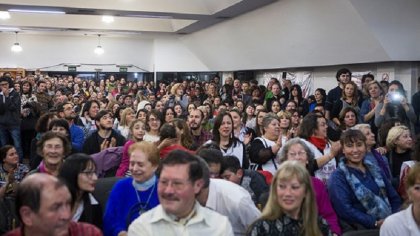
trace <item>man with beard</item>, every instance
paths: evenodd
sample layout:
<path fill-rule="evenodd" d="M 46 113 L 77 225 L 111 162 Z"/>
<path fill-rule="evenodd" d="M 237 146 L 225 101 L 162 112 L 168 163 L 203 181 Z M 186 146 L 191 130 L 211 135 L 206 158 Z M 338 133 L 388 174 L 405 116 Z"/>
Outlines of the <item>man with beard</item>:
<path fill-rule="evenodd" d="M 47 92 L 47 84 L 45 80 L 38 80 L 37 85 L 37 90 L 35 95 L 36 95 L 39 106 L 40 115 L 42 115 L 47 112 L 53 107 L 53 102 L 52 98 Z"/>
<path fill-rule="evenodd" d="M 72 147 L 78 152 L 82 151 L 84 140 L 84 134 L 83 129 L 73 123 L 76 117 L 76 114 L 74 110 L 74 106 L 69 102 L 65 102 L 67 103 L 59 103 L 56 108 L 57 112 L 57 115 L 61 118 L 65 119 L 69 124 Z"/>
<path fill-rule="evenodd" d="M 233 236 L 232 228 L 228 218 L 208 208 L 201 206 L 197 201 L 195 197 L 200 191 L 204 184 L 203 177 L 204 170 L 202 168 L 199 159 L 191 154 L 180 150 L 175 150 L 168 155 L 162 162 L 162 167 L 158 184 L 158 194 L 160 205 L 144 213 L 129 226 L 128 233 L 129 236 L 142 235 L 163 235 L 167 236 L 178 235 L 194 235 Z"/>
<path fill-rule="evenodd" d="M 204 117 L 204 115 L 202 111 L 198 109 L 193 109 L 195 110 L 192 110 L 188 117 L 188 121 L 189 127 L 191 131 L 191 136 L 192 134 L 194 144 L 193 144 L 191 150 L 195 150 L 207 141 L 212 139 L 212 134 L 208 132 L 207 132 L 202 128 L 202 124 Z"/>
<path fill-rule="evenodd" d="M 95 122 L 97 127 L 97 130 L 93 132 L 90 136 L 88 136 L 83 146 L 83 152 L 90 155 L 91 154 L 97 153 L 106 149 L 110 147 L 123 146 L 125 143 L 125 138 L 119 133 L 112 129 L 113 123 L 113 119 L 112 112 L 108 110 L 100 110 L 95 118 Z"/>

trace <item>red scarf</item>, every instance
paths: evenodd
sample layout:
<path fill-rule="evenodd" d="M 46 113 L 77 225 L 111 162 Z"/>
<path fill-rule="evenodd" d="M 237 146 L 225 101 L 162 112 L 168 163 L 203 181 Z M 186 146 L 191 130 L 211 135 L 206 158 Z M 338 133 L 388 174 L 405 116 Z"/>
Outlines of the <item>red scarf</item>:
<path fill-rule="evenodd" d="M 323 138 L 319 138 L 314 136 L 310 136 L 312 137 L 309 137 L 308 141 L 317 147 L 318 149 L 323 151 L 325 148 L 327 144 L 327 139 Z"/>

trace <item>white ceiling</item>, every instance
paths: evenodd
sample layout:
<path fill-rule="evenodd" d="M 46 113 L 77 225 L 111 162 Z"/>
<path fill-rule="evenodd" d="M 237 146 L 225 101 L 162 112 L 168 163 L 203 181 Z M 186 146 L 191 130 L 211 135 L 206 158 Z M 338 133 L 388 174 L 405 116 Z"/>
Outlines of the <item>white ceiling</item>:
<path fill-rule="evenodd" d="M 0 20 L 0 31 L 17 31 L 38 34 L 104 34 L 108 36 L 150 34 L 189 34 L 249 12 L 278 0 L 74 0 L 68 1 L 46 0 L 1 0 L 0 5 L 0 11 L 8 11 L 12 9 L 33 10 L 62 11 L 67 14 L 50 14 L 30 13 L 10 12 L 11 18 L 7 20 Z M 111 23 L 102 22 L 102 15 L 110 15 L 116 19 Z"/>

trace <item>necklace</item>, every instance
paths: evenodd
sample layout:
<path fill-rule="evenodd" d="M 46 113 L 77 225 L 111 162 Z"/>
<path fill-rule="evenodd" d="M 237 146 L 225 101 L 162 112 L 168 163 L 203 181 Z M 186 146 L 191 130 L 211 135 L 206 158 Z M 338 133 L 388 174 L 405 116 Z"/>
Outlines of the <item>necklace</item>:
<path fill-rule="evenodd" d="M 147 209 L 152 196 L 155 189 L 156 184 L 153 184 L 151 191 L 145 204 L 142 204 L 142 201 L 137 189 L 133 186 L 134 187 L 138 202 L 139 208 L 140 208 L 139 213 L 139 215 L 141 215 L 148 210 L 149 209 Z"/>

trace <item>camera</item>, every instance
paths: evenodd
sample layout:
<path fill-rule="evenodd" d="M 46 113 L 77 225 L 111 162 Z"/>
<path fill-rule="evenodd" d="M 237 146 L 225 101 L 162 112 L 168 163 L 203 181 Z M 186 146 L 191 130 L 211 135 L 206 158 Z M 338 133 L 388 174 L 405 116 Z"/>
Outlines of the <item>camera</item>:
<path fill-rule="evenodd" d="M 395 92 L 389 94 L 389 99 L 393 102 L 401 102 L 403 100 L 403 96 L 399 93 Z"/>

